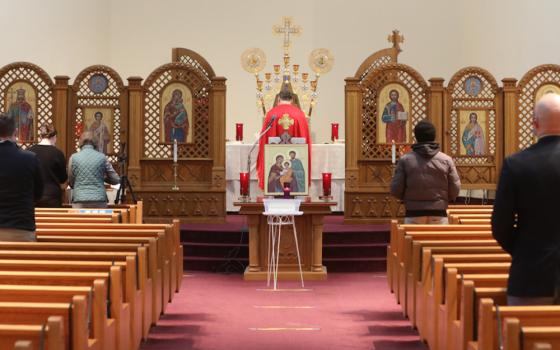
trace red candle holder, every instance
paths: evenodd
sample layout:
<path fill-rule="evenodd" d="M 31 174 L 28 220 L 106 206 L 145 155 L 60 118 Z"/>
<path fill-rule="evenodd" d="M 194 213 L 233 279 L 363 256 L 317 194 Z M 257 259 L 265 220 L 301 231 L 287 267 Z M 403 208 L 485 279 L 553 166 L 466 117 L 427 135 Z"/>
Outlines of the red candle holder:
<path fill-rule="evenodd" d="M 326 199 L 330 198 L 331 194 L 331 186 L 332 174 L 330 173 L 322 173 L 323 194 L 323 196 L 322 197 Z"/>
<path fill-rule="evenodd" d="M 291 192 L 290 183 L 284 183 L 283 186 L 283 192 L 284 196 L 283 197 L 287 199 L 291 198 Z"/>
<path fill-rule="evenodd" d="M 337 123 L 331 123 L 331 141 L 334 142 L 339 139 L 339 124 Z"/>
<path fill-rule="evenodd" d="M 240 194 L 242 198 L 247 198 L 249 195 L 249 173 L 247 172 L 241 172 L 240 175 Z"/>
<path fill-rule="evenodd" d="M 236 123 L 236 141 L 243 141 L 243 123 Z"/>

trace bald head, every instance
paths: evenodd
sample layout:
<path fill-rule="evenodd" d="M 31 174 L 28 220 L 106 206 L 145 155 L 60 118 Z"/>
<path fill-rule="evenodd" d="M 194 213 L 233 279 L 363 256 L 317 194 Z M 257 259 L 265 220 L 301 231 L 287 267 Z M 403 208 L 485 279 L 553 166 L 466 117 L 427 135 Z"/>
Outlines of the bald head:
<path fill-rule="evenodd" d="M 538 137 L 549 135 L 560 135 L 560 95 L 553 93 L 547 93 L 537 103 L 535 107 L 535 111 L 534 126 Z"/>

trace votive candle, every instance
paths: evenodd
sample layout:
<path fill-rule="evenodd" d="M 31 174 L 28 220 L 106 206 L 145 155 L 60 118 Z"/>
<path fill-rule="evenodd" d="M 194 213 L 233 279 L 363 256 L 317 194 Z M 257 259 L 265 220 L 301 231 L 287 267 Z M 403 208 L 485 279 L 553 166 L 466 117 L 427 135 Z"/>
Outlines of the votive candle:
<path fill-rule="evenodd" d="M 334 142 L 339 139 L 339 124 L 337 123 L 331 123 L 331 138 L 332 142 Z"/>
<path fill-rule="evenodd" d="M 249 193 L 249 173 L 247 172 L 240 172 L 240 195 L 243 196 L 247 196 Z"/>
<path fill-rule="evenodd" d="M 330 196 L 331 194 L 331 186 L 332 174 L 329 172 L 323 172 L 322 175 L 323 195 L 326 196 Z"/>
<path fill-rule="evenodd" d="M 236 123 L 236 141 L 243 141 L 243 123 Z"/>

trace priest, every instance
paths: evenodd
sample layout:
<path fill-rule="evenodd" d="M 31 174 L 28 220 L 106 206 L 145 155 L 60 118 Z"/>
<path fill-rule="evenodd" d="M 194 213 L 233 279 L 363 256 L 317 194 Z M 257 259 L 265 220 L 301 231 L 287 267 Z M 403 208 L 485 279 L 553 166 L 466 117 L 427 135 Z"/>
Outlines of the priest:
<path fill-rule="evenodd" d="M 260 188 L 264 190 L 264 147 L 268 142 L 270 137 L 279 137 L 282 143 L 291 143 L 290 139 L 294 137 L 305 138 L 308 145 L 308 181 L 310 184 L 311 174 L 311 140 L 309 132 L 308 125 L 305 115 L 299 108 L 293 105 L 294 95 L 288 88 L 283 87 L 279 94 L 278 104 L 267 113 L 261 132 L 264 132 L 272 120 L 272 126 L 268 132 L 261 138 L 259 145 L 259 152 L 257 160 L 257 172 Z"/>

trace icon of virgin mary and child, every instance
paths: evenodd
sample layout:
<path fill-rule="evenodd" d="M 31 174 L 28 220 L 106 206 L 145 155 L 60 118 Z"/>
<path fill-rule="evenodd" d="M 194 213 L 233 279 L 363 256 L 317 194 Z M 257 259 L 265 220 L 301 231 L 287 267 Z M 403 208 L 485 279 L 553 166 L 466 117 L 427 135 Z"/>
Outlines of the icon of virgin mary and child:
<path fill-rule="evenodd" d="M 172 98 L 166 105 L 164 109 L 164 118 L 163 116 L 165 131 L 165 136 L 164 140 L 171 143 L 175 140 L 180 143 L 184 143 L 187 141 L 187 137 L 189 130 L 189 124 L 187 111 L 184 105 L 182 93 L 178 88 L 172 91 Z"/>

